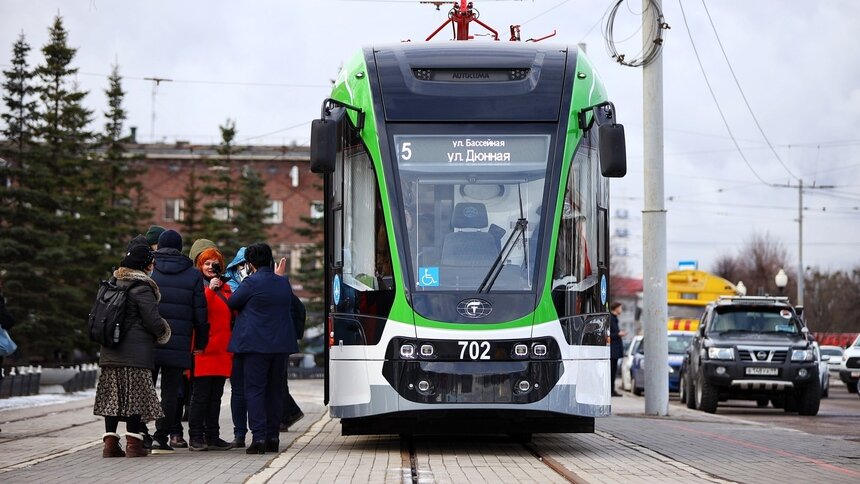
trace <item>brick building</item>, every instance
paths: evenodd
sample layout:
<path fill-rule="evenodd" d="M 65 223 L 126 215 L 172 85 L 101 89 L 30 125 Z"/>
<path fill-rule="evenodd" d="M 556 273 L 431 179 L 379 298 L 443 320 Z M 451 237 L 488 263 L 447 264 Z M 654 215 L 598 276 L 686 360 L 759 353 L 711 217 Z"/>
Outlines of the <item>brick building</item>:
<path fill-rule="evenodd" d="M 287 257 L 291 274 L 299 270 L 301 248 L 311 242 L 294 231 L 295 227 L 302 225 L 301 216 L 321 217 L 322 189 L 322 179 L 309 170 L 309 151 L 306 147 L 253 146 L 240 146 L 240 153 L 231 156 L 235 167 L 252 166 L 266 182 L 265 188 L 271 203 L 269 221 L 268 242 L 272 247 L 276 257 Z M 211 145 L 204 146 L 178 142 L 174 144 L 126 144 L 127 152 L 143 157 L 147 171 L 142 178 L 152 216 L 151 223 L 174 229 L 182 233 L 183 208 L 186 188 L 193 163 L 198 174 L 209 169 L 205 160 L 220 158 L 217 152 L 218 146 Z M 233 254 L 225 254 L 228 259 Z"/>

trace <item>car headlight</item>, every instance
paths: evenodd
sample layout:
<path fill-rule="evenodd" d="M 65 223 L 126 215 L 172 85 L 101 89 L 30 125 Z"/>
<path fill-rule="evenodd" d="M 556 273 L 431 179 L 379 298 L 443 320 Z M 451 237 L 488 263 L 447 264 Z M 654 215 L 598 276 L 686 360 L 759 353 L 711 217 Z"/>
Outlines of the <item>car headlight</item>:
<path fill-rule="evenodd" d="M 708 356 L 710 359 L 723 360 L 734 360 L 734 348 L 722 348 L 712 347 L 708 349 Z"/>
<path fill-rule="evenodd" d="M 807 349 L 803 350 L 792 350 L 791 361 L 813 361 L 815 356 L 814 355 L 814 351 L 811 349 Z"/>

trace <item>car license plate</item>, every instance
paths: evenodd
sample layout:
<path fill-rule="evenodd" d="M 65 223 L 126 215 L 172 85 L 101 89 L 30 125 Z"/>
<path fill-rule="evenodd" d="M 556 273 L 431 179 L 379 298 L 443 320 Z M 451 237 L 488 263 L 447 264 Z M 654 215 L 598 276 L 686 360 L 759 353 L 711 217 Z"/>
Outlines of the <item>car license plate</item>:
<path fill-rule="evenodd" d="M 748 367 L 744 370 L 746 375 L 760 375 L 773 376 L 778 375 L 779 368 L 754 367 Z"/>
<path fill-rule="evenodd" d="M 860 372 L 851 372 L 851 378 L 860 378 Z"/>

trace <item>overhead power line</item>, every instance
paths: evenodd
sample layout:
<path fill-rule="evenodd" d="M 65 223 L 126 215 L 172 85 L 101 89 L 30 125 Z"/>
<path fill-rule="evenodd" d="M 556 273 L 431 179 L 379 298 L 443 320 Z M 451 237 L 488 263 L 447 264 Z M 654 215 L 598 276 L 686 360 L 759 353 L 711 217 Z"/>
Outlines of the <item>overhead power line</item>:
<path fill-rule="evenodd" d="M 708 89 L 726 129 L 741 158 L 753 174 L 761 183 L 769 186 L 772 185 L 759 175 L 742 151 L 738 142 L 729 124 L 716 96 L 712 86 L 704 68 L 692 35 L 683 6 L 682 0 L 678 0 L 684 24 L 690 40 L 694 53 Z"/>
<path fill-rule="evenodd" d="M 705 0 L 702 0 L 702 3 L 718 44 L 734 81 L 749 112 L 759 131 L 774 155 L 778 161 L 790 176 L 798 181 L 799 177 L 792 172 L 783 161 L 774 148 L 771 142 L 765 133 L 741 86 L 734 70 L 725 50 L 712 18 L 706 5 Z"/>

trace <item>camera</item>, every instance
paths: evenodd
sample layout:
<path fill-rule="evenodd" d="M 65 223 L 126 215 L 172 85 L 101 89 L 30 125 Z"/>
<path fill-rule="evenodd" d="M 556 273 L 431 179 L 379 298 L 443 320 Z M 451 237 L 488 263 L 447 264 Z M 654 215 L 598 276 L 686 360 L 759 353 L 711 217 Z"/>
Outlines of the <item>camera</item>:
<path fill-rule="evenodd" d="M 214 263 L 213 263 L 211 267 L 213 271 L 214 271 L 216 275 L 222 282 L 226 282 L 230 280 L 230 277 L 222 273 L 222 268 L 220 263 L 216 262 Z"/>

